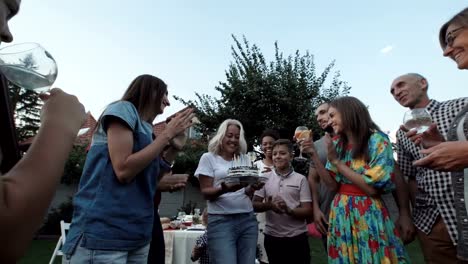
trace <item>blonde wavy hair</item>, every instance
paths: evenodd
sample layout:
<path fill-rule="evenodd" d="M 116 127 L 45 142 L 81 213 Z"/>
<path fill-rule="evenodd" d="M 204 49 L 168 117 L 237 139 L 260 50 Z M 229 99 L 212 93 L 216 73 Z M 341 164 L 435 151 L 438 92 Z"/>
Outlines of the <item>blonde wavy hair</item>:
<path fill-rule="evenodd" d="M 222 142 L 224 138 L 226 135 L 229 125 L 234 125 L 238 127 L 240 131 L 239 144 L 239 152 L 236 154 L 245 154 L 247 150 L 247 144 L 245 139 L 245 135 L 243 127 L 240 121 L 233 119 L 227 119 L 221 123 L 215 135 L 209 142 L 208 147 L 208 151 L 215 154 L 220 155 L 220 153 L 222 149 Z"/>

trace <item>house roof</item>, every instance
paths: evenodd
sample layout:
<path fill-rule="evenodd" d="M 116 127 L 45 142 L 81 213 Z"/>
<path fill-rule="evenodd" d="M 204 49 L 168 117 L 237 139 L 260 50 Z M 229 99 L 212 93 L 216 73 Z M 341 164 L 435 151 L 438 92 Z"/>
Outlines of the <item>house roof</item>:
<path fill-rule="evenodd" d="M 85 133 L 84 134 L 77 137 L 74 144 L 77 145 L 81 145 L 88 144 L 91 140 L 94 129 L 97 123 L 96 119 L 95 119 L 91 113 L 92 112 L 87 112 L 87 116 L 85 121 L 81 128 L 89 128 L 89 130 Z M 24 151 L 27 150 L 32 143 L 33 141 L 35 136 L 28 138 L 18 143 L 20 149 Z"/>

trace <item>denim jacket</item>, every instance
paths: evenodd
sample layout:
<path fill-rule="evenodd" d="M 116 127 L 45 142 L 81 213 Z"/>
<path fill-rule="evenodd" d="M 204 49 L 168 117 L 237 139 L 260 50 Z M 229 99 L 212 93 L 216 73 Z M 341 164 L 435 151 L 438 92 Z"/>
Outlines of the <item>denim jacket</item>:
<path fill-rule="evenodd" d="M 74 211 L 73 218 L 63 251 L 67 255 L 72 255 L 78 244 L 85 248 L 95 250 L 104 250 L 127 251 L 136 249 L 148 244 L 151 239 L 153 220 L 153 199 L 156 187 L 156 180 L 161 168 L 167 166 L 160 158 L 156 158 L 129 183 L 122 183 L 118 181 L 110 160 L 107 139 L 107 135 L 105 130 L 109 117 L 120 120 L 132 130 L 134 139 L 133 154 L 153 142 L 153 132 L 151 124 L 141 120 L 135 107 L 130 102 L 121 101 L 112 104 L 105 110 L 100 120 L 99 127 L 93 137 L 91 147 L 88 153 L 78 191 L 73 199 Z"/>
<path fill-rule="evenodd" d="M 459 259 L 468 260 L 468 167 L 463 170 L 452 172 L 452 184 L 454 189 L 455 199 L 455 207 L 457 219 L 458 240 L 457 247 L 457 252 Z M 458 137 L 457 131 L 464 133 L 465 137 L 468 141 L 468 106 L 466 106 L 457 116 L 451 126 L 447 134 L 447 139 L 450 141 L 455 141 L 464 140 Z"/>

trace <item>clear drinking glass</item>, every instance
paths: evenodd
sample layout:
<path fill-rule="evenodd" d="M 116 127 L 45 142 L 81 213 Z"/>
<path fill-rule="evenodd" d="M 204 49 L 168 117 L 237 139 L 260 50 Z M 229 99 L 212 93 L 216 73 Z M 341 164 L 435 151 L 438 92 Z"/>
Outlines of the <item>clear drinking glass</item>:
<path fill-rule="evenodd" d="M 403 119 L 403 125 L 409 130 L 416 130 L 418 135 L 426 131 L 432 123 L 432 119 L 429 112 L 424 108 L 416 108 L 406 112 Z"/>
<path fill-rule="evenodd" d="M 48 92 L 55 80 L 56 80 L 58 71 L 56 62 L 49 52 L 46 51 L 42 46 L 37 43 L 23 43 L 9 46 L 0 49 L 0 69 L 7 79 L 13 83 L 28 90 L 33 90 L 39 93 Z"/>
<path fill-rule="evenodd" d="M 253 167 L 254 162 L 256 161 L 257 157 L 256 153 L 253 151 L 249 152 L 248 151 L 247 155 L 249 158 L 251 162 L 251 163 Z"/>
<path fill-rule="evenodd" d="M 0 49 L 0 70 L 9 81 L 25 89 L 34 91 L 38 93 L 43 93 L 48 92 L 57 78 L 58 70 L 56 61 L 48 51 L 38 43 L 28 42 L 7 46 Z M 88 128 L 79 129 L 78 136 L 85 134 L 90 129 Z"/>
<path fill-rule="evenodd" d="M 310 137 L 310 130 L 305 126 L 298 126 L 295 131 L 295 132 L 294 136 L 299 145 L 300 152 L 299 156 L 294 159 L 300 160 L 304 160 L 307 159 L 303 157 L 302 152 L 302 148 L 301 144 L 302 142 Z"/>

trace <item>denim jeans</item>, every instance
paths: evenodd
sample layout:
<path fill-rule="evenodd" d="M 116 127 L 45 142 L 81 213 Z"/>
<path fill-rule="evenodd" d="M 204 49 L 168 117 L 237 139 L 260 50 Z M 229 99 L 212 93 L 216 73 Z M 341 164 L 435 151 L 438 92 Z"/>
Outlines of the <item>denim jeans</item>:
<path fill-rule="evenodd" d="M 72 255 L 64 255 L 62 259 L 62 264 L 81 264 L 85 263 L 102 264 L 106 264 L 110 263 L 117 264 L 147 264 L 148 253 L 150 244 L 142 247 L 131 251 L 123 251 L 101 250 L 94 250 L 88 249 L 78 246 Z"/>
<path fill-rule="evenodd" d="M 207 231 L 210 262 L 213 264 L 255 264 L 256 248 L 258 233 L 258 224 L 253 212 L 248 213 L 230 214 L 225 215 L 215 214 L 209 214 L 208 219 L 208 226 Z"/>

